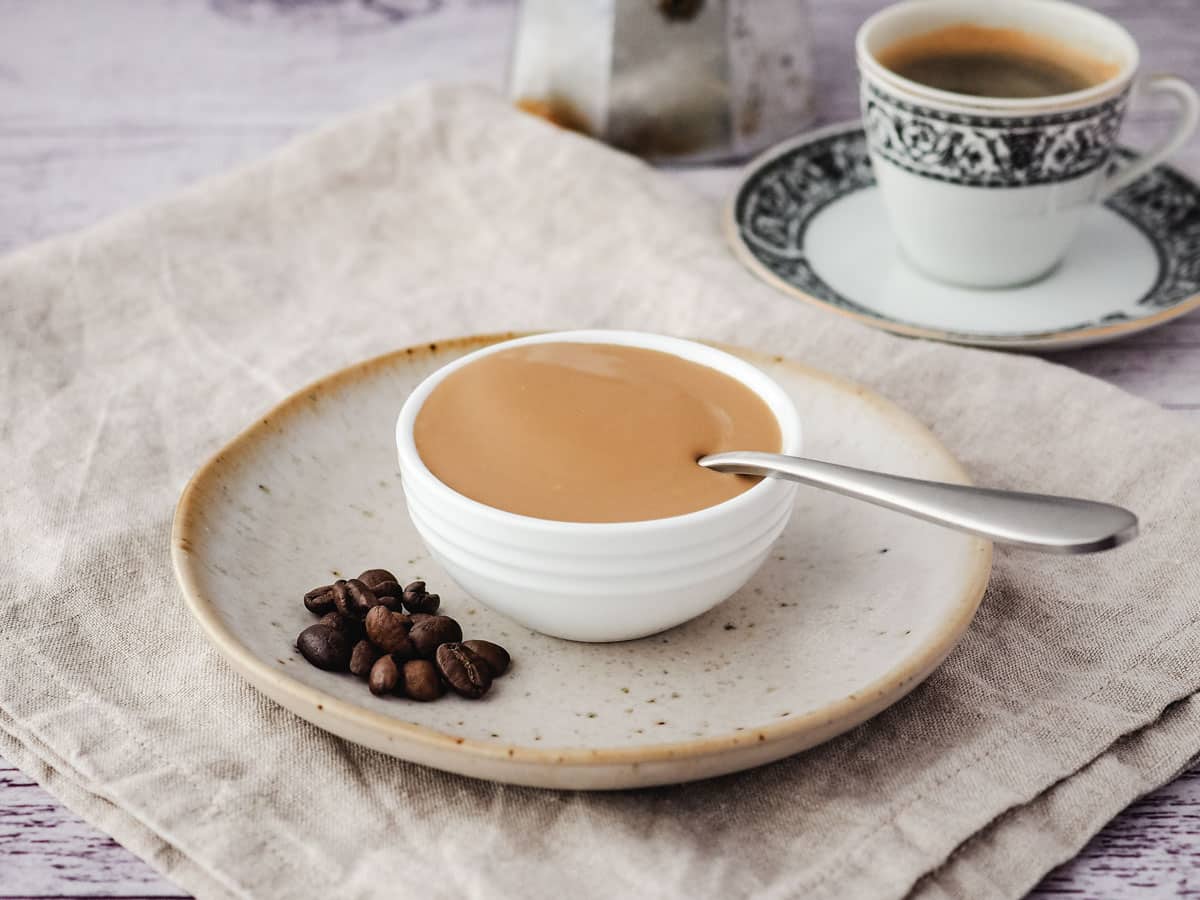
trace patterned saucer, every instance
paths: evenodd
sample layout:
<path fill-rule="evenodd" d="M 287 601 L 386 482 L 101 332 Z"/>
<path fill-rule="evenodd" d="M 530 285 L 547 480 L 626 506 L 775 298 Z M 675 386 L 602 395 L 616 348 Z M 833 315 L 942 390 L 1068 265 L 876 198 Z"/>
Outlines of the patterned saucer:
<path fill-rule="evenodd" d="M 1090 212 L 1065 261 L 1045 279 L 1015 288 L 979 290 L 948 285 L 918 273 L 899 256 L 877 190 L 860 122 L 831 126 L 786 142 L 750 163 L 725 211 L 725 232 L 737 256 L 754 274 L 791 295 L 870 325 L 901 334 L 972 345 L 1031 350 L 1065 349 L 1116 339 L 1162 324 L 1200 306 L 1200 186 L 1176 169 L 1160 165 Z M 1135 154 L 1122 148 L 1125 159 Z"/>

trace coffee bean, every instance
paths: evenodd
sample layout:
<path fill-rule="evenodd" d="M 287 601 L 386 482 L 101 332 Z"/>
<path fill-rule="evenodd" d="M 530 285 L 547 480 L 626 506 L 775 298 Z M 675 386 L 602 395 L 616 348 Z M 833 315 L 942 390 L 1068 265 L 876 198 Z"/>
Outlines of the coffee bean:
<path fill-rule="evenodd" d="M 445 616 L 434 616 L 414 623 L 409 633 L 409 637 L 415 647 L 418 656 L 427 659 L 433 659 L 439 646 L 446 643 L 462 641 L 462 630 L 458 623 L 452 618 Z"/>
<path fill-rule="evenodd" d="M 405 607 L 412 613 L 422 613 L 431 615 L 436 613 L 440 605 L 440 596 L 435 593 L 425 593 L 410 600 L 406 593 L 403 603 Z"/>
<path fill-rule="evenodd" d="M 350 618 L 356 618 L 347 588 L 347 581 L 339 579 L 331 587 L 336 611 L 345 617 Z"/>
<path fill-rule="evenodd" d="M 351 646 L 344 633 L 326 625 L 314 624 L 302 631 L 297 639 L 297 647 L 301 653 L 310 663 L 319 668 L 331 671 L 344 671 L 348 665 L 351 653 Z"/>
<path fill-rule="evenodd" d="M 382 605 L 381 601 L 371 589 L 357 579 L 351 579 L 346 582 L 346 591 L 348 598 L 348 602 L 353 612 L 360 618 L 364 617 L 371 608 Z"/>
<path fill-rule="evenodd" d="M 345 634 L 348 641 L 352 644 L 361 638 L 363 632 L 361 623 L 355 619 L 346 617 L 335 611 L 326 614 L 318 620 L 318 624 L 326 625 Z"/>
<path fill-rule="evenodd" d="M 444 687 L 436 667 L 433 663 L 427 660 L 419 659 L 405 662 L 402 669 L 402 678 L 405 695 L 414 700 L 425 702 L 436 700 L 444 694 Z"/>
<path fill-rule="evenodd" d="M 376 568 L 364 571 L 357 579 L 362 582 L 374 590 L 380 584 L 388 582 L 396 583 L 398 578 L 386 569 Z"/>
<path fill-rule="evenodd" d="M 508 668 L 511 660 L 509 653 L 502 647 L 494 643 L 483 640 L 468 640 L 462 644 L 473 651 L 487 663 L 494 677 L 502 676 Z"/>
<path fill-rule="evenodd" d="M 310 663 L 328 671 L 346 671 L 366 680 L 371 691 L 377 695 L 396 693 L 424 703 L 438 699 L 448 688 L 468 699 L 477 699 L 488 691 L 493 680 L 507 671 L 512 660 L 504 648 L 487 640 L 462 641 L 462 627 L 451 617 L 437 614 L 441 597 L 427 591 L 425 582 L 419 580 L 402 587 L 387 569 L 367 569 L 356 579 L 344 579 L 312 589 L 304 595 L 304 606 L 321 618 L 297 637 L 297 648 Z"/>
<path fill-rule="evenodd" d="M 403 590 L 393 574 L 385 569 L 371 569 L 362 573 L 358 579 L 374 592 L 377 597 L 386 605 L 394 609 L 398 609 Z"/>
<path fill-rule="evenodd" d="M 405 587 L 403 593 L 403 605 L 411 613 L 435 614 L 440 604 L 440 595 L 426 593 L 426 586 L 424 581 L 415 581 Z"/>
<path fill-rule="evenodd" d="M 304 604 L 309 611 L 317 615 L 323 615 L 335 609 L 332 585 L 326 585 L 311 590 L 304 595 Z"/>
<path fill-rule="evenodd" d="M 416 655 L 413 644 L 409 637 L 409 622 L 406 616 L 392 611 L 382 606 L 377 606 L 368 613 L 364 622 L 366 633 L 369 640 L 382 652 L 396 655 L 399 660 L 411 658 Z"/>
<path fill-rule="evenodd" d="M 381 654 L 368 639 L 359 641 L 354 645 L 349 662 L 349 671 L 356 676 L 364 678 L 368 676 L 373 665 Z"/>
<path fill-rule="evenodd" d="M 492 674 L 488 665 L 481 657 L 461 643 L 453 642 L 443 644 L 436 649 L 436 665 L 444 681 L 459 695 L 469 699 L 478 699 L 491 687 Z"/>
<path fill-rule="evenodd" d="M 325 614 L 318 620 L 318 624 L 326 625 L 340 631 L 345 631 L 349 620 L 336 611 L 332 611 Z"/>
<path fill-rule="evenodd" d="M 379 597 L 391 597 L 399 601 L 402 596 L 403 590 L 400 584 L 394 581 L 388 581 L 377 584 L 371 587 Z"/>
<path fill-rule="evenodd" d="M 389 654 L 379 658 L 371 668 L 368 680 L 368 685 L 371 692 L 377 696 L 387 694 L 394 691 L 399 681 L 399 670 L 395 661 Z"/>

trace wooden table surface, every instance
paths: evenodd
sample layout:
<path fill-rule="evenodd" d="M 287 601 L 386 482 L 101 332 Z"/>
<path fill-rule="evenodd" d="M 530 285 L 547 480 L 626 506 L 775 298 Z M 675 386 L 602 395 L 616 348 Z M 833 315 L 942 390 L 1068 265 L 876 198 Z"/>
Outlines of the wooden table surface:
<path fill-rule="evenodd" d="M 410 82 L 423 79 L 467 80 L 502 86 L 515 8 L 512 0 L 114 0 L 99 4 L 65 0 L 0 0 L 0 252 L 77 228 L 264 153 L 293 136 L 342 113 L 392 96 Z M 111 840 L 78 819 L 21 772 L 0 760 L 0 898 L 103 897 L 177 897 L 186 895 Z M 1033 896 L 1140 898 L 1200 895 L 1200 773 L 1200 767 L 1134 804 L 1091 841 L 1078 858 L 1048 875 Z M 1105 379 L 1200 422 L 1200 313 L 1116 344 L 1057 355 L 1055 360 Z M 1200 0 L 1092 0 L 1089 4 L 1123 21 L 1141 42 L 1147 69 L 1174 71 L 1200 84 Z M 819 119 L 832 122 L 856 115 L 851 39 L 856 24 L 882 0 L 808 0 L 814 26 Z M 1134 144 L 1150 141 L 1170 118 L 1165 109 L 1145 109 L 1133 114 L 1125 136 Z M 730 189 L 736 170 L 686 169 L 675 174 L 714 197 Z M 1200 139 L 1193 139 L 1175 162 L 1194 175 L 1200 174 Z"/>

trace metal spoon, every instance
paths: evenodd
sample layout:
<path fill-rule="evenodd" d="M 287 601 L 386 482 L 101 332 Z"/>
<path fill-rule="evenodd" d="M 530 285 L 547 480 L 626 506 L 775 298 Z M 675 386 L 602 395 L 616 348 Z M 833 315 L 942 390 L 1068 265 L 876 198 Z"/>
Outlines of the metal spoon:
<path fill-rule="evenodd" d="M 1131 511 L 1115 505 L 1081 499 L 965 486 L 896 476 L 798 457 L 753 451 L 736 451 L 703 456 L 698 464 L 716 471 L 783 478 L 840 493 L 935 523 L 1007 544 L 1059 554 L 1089 553 L 1110 549 L 1133 539 L 1138 533 L 1138 519 Z"/>

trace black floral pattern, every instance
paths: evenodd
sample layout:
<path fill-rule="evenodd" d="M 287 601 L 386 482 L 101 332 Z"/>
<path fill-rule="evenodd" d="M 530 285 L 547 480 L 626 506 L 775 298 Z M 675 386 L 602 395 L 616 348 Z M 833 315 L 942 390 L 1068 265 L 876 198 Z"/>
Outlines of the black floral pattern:
<path fill-rule="evenodd" d="M 1195 183 L 1178 171 L 1161 164 L 1107 200 L 1107 205 L 1141 228 L 1155 247 L 1160 259 L 1160 276 L 1158 285 L 1139 301 L 1139 306 L 1155 310 L 1170 308 L 1185 299 L 1200 293 L 1200 190 Z M 1136 154 L 1123 149 L 1120 154 L 1123 161 L 1134 158 Z"/>
<path fill-rule="evenodd" d="M 881 323 L 913 325 L 881 314 L 837 292 L 814 272 L 805 252 L 805 233 L 810 222 L 827 205 L 853 192 L 875 184 L 863 128 L 851 125 L 791 148 L 759 164 L 740 186 L 731 210 L 738 239 L 759 264 L 788 287 L 840 309 Z M 1160 260 L 1158 281 L 1133 305 L 1138 312 L 1116 311 L 1094 321 L 1080 323 L 1048 334 L 987 334 L 945 333 L 947 339 L 969 342 L 982 339 L 1015 344 L 1144 317 L 1175 307 L 1200 294 L 1200 186 L 1169 166 L 1159 166 L 1113 196 L 1105 204 L 1143 232 L 1154 247 Z M 1113 165 L 1135 159 L 1135 152 L 1118 147 Z"/>
<path fill-rule="evenodd" d="M 1085 109 L 1066 113 L 1003 119 L 961 115 L 913 105 L 887 94 L 871 83 L 862 88 L 863 119 L 873 151 L 906 171 L 950 183 L 982 187 L 1014 187 L 1053 183 L 1080 177 L 1106 164 L 1124 114 L 1127 92 Z"/>

